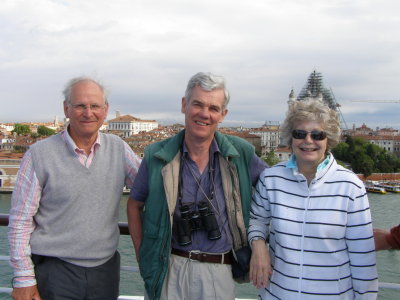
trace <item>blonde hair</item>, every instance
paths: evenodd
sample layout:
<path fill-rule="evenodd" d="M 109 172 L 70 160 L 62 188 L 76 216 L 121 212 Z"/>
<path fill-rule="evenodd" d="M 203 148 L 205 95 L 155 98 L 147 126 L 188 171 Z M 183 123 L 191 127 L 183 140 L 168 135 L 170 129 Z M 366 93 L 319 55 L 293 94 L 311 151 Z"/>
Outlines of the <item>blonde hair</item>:
<path fill-rule="evenodd" d="M 323 102 L 315 97 L 307 100 L 295 101 L 291 101 L 283 124 L 281 127 L 281 133 L 282 143 L 290 147 L 292 143 L 292 133 L 294 126 L 302 122 L 313 121 L 320 123 L 327 135 L 327 150 L 329 150 L 336 146 L 339 142 L 341 133 L 340 124 L 338 113 Z"/>

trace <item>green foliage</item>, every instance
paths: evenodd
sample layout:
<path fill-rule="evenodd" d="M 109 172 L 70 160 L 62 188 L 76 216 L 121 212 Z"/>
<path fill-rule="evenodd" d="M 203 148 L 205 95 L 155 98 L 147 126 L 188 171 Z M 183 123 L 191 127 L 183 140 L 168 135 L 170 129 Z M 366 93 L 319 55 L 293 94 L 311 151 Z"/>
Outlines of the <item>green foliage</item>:
<path fill-rule="evenodd" d="M 47 136 L 54 135 L 56 133 L 55 130 L 49 128 L 43 125 L 39 125 L 41 126 L 38 126 L 37 131 L 38 135 L 43 136 Z"/>
<path fill-rule="evenodd" d="M 400 159 L 391 153 L 388 152 L 384 149 L 376 145 L 368 143 L 367 141 L 361 138 L 354 138 L 347 136 L 345 142 L 339 143 L 332 151 L 336 159 L 350 164 L 354 172 L 361 173 L 366 177 L 374 173 L 391 173 L 400 171 Z"/>
<path fill-rule="evenodd" d="M 266 163 L 270 166 L 272 166 L 276 164 L 280 161 L 278 157 L 272 149 L 267 155 L 267 156 L 263 158 Z"/>
<path fill-rule="evenodd" d="M 13 134 L 14 132 L 18 134 L 19 135 L 25 135 L 31 133 L 31 131 L 28 125 L 25 125 L 17 123 L 14 125 L 14 129 L 12 131 Z"/>
<path fill-rule="evenodd" d="M 13 152 L 16 153 L 25 153 L 27 151 L 27 147 L 18 145 L 17 144 L 14 148 Z"/>

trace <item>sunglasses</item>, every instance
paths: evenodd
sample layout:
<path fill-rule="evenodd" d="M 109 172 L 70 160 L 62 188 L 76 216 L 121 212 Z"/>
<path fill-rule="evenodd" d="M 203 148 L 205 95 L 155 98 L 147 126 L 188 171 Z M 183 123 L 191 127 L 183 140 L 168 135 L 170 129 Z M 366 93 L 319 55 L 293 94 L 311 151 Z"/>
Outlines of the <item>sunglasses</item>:
<path fill-rule="evenodd" d="M 297 129 L 296 129 L 292 131 L 292 137 L 295 139 L 304 139 L 306 138 L 308 133 L 310 133 L 311 138 L 314 140 L 319 141 L 324 140 L 327 136 L 326 132 L 317 130 L 309 131 Z"/>

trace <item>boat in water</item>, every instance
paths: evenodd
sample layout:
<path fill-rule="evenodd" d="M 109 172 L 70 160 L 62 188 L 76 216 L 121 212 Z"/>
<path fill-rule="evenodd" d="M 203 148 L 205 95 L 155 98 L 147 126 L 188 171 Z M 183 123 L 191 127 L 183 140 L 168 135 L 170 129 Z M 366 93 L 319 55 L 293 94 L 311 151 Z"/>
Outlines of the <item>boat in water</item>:
<path fill-rule="evenodd" d="M 372 186 L 367 186 L 365 187 L 367 192 L 381 194 L 385 194 L 387 193 L 385 189 L 385 188 L 378 186 L 374 186 L 370 185 Z"/>
<path fill-rule="evenodd" d="M 382 184 L 378 186 L 381 187 L 385 189 L 385 191 L 393 193 L 400 193 L 400 186 L 394 185 L 393 185 Z"/>

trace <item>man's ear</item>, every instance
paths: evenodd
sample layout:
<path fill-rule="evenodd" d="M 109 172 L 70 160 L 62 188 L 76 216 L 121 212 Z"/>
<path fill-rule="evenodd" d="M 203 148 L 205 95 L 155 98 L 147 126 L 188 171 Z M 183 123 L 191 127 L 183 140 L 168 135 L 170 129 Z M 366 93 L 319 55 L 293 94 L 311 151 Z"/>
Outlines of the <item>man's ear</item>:
<path fill-rule="evenodd" d="M 186 112 L 186 105 L 187 105 L 185 97 L 182 97 L 181 108 L 181 112 L 184 113 Z"/>
<path fill-rule="evenodd" d="M 218 122 L 221 123 L 222 123 L 224 119 L 228 112 L 228 109 L 224 109 L 222 112 L 222 117 L 220 121 Z"/>
<path fill-rule="evenodd" d="M 68 108 L 68 104 L 67 101 L 64 101 L 63 104 L 65 117 L 68 118 L 69 118 Z"/>
<path fill-rule="evenodd" d="M 104 120 L 108 119 L 107 118 L 108 113 L 109 109 L 109 105 L 110 104 L 106 103 L 105 112 Z"/>

